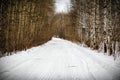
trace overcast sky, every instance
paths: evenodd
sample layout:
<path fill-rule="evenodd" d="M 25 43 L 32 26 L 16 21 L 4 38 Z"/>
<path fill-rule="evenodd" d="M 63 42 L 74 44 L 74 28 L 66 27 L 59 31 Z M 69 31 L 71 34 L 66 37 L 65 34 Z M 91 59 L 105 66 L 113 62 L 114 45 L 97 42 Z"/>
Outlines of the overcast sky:
<path fill-rule="evenodd" d="M 55 7 L 56 14 L 57 13 L 63 12 L 66 13 L 69 11 L 70 7 L 70 2 L 71 4 L 70 0 L 56 0 Z"/>

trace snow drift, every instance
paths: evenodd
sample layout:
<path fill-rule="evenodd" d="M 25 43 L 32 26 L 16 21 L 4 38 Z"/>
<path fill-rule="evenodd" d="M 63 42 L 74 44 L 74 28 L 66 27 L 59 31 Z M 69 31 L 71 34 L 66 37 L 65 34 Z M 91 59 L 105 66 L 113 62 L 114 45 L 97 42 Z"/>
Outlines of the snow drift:
<path fill-rule="evenodd" d="M 18 52 L 18 53 L 11 56 L 7 56 L 2 58 L 0 58 L 0 80 L 119 80 L 120 76 L 120 59 L 115 62 L 112 56 L 106 56 L 100 53 L 98 53 L 95 51 L 90 50 L 89 48 L 85 48 L 81 46 L 66 40 L 61 39 L 57 38 L 52 38 L 52 40 L 41 46 L 36 47 L 29 49 L 26 51 Z"/>

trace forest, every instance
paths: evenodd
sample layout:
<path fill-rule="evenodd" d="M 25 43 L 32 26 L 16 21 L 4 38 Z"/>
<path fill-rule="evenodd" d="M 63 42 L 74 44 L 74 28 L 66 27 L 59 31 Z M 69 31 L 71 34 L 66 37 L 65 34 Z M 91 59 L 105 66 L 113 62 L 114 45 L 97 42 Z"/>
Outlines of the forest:
<path fill-rule="evenodd" d="M 74 42 L 84 44 L 91 48 L 95 50 L 101 51 L 108 55 L 113 55 L 115 58 L 120 55 L 120 0 L 71 0 L 71 6 L 70 11 L 67 12 L 69 13 L 55 13 L 55 7 L 54 5 L 55 1 L 53 0 L 0 0 L 0 56 L 11 55 L 13 51 L 14 52 L 25 50 L 29 48 L 43 44 L 50 40 L 53 36 L 56 37 L 62 38 Z"/>

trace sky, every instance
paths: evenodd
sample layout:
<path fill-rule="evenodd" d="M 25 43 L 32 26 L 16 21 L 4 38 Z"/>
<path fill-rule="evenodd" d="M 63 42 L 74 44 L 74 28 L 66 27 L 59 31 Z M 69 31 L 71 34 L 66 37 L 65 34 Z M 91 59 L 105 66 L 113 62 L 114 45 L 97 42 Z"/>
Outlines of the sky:
<path fill-rule="evenodd" d="M 71 4 L 70 0 L 56 0 L 55 3 L 56 1 L 55 5 L 55 9 L 56 13 L 61 13 L 62 12 L 67 13 L 70 9 L 70 2 Z"/>

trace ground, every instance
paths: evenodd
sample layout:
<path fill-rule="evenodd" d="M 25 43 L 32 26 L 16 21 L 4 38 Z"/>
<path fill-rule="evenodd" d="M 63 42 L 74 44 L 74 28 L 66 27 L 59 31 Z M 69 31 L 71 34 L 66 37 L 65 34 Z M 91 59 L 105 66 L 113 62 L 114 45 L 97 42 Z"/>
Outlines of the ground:
<path fill-rule="evenodd" d="M 73 43 L 69 41 L 57 38 L 53 38 L 50 41 L 40 46 L 29 49 L 26 51 L 17 52 L 17 54 L 0 58 L 0 80 L 119 80 L 120 76 L 120 68 L 119 61 L 114 61 L 113 57 L 111 56 L 107 56 L 102 53 L 99 53 L 88 48 L 83 47 L 79 44 Z"/>

